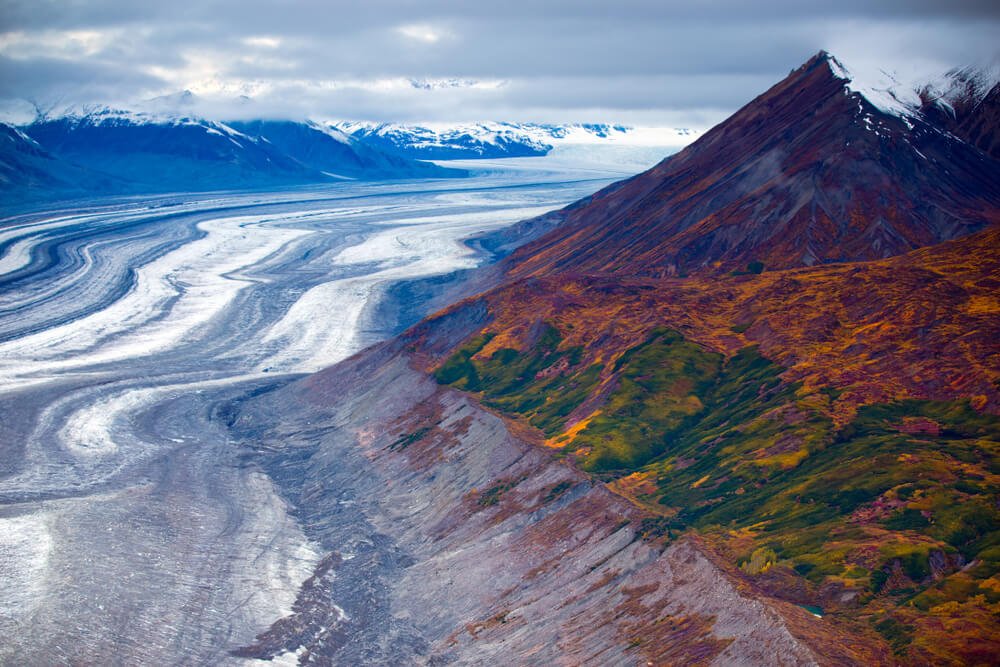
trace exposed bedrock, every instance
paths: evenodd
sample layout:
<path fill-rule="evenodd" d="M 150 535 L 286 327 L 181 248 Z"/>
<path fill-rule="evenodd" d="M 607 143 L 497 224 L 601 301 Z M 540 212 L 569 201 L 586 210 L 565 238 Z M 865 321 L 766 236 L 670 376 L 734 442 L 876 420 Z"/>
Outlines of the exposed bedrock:
<path fill-rule="evenodd" d="M 398 339 L 274 392 L 243 401 L 232 415 L 233 427 L 253 449 L 247 456 L 262 465 L 294 507 L 307 535 L 329 553 L 300 591 L 292 612 L 235 655 L 266 658 L 297 653 L 301 664 L 693 664 L 815 664 L 819 659 L 787 629 L 784 618 L 766 603 L 747 596 L 686 538 L 666 546 L 639 538 L 640 511 L 544 449 L 515 434 L 519 430 L 460 393 L 436 385 Z"/>

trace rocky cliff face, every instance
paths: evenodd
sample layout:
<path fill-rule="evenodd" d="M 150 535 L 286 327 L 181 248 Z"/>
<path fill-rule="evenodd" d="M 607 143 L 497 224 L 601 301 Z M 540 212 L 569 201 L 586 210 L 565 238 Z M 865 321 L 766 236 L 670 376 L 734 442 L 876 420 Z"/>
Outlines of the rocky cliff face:
<path fill-rule="evenodd" d="M 236 654 L 264 658 L 297 651 L 302 664 L 650 664 L 813 664 L 831 659 L 815 654 L 787 625 L 807 627 L 811 617 L 804 610 L 755 598 L 716 567 L 692 541 L 642 538 L 645 513 L 533 443 L 529 435 L 456 390 L 444 389 L 417 368 L 421 363 L 397 340 L 281 390 L 243 402 L 233 422 L 288 499 L 309 536 L 329 552 L 300 593 L 293 612 Z M 861 659 L 844 646 L 839 657 Z"/>

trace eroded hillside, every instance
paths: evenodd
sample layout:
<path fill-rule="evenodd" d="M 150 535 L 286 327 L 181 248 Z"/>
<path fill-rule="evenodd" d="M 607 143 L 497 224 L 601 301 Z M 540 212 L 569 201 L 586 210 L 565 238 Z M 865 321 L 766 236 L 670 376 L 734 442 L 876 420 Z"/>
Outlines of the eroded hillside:
<path fill-rule="evenodd" d="M 704 279 L 627 281 L 599 277 L 521 281 L 456 308 L 486 308 L 488 323 L 442 359 L 427 362 L 438 381 L 472 393 L 485 405 L 526 425 L 537 443 L 551 447 L 649 513 L 643 533 L 669 541 L 695 532 L 726 568 L 776 596 L 824 609 L 826 624 L 852 626 L 861 619 L 875 628 L 899 656 L 917 660 L 975 662 L 993 653 L 997 631 L 1000 520 L 995 503 L 1000 447 L 999 389 L 1000 373 L 999 228 L 884 261 Z"/>

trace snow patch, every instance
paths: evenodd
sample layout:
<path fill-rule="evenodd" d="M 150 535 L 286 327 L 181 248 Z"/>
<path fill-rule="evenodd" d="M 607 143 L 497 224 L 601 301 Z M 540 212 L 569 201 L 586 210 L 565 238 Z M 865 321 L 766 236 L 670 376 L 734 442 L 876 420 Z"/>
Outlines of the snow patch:
<path fill-rule="evenodd" d="M 834 76 L 845 81 L 846 90 L 860 95 L 882 112 L 902 118 L 918 115 L 921 102 L 917 87 L 913 82 L 899 81 L 898 74 L 879 70 L 872 72 L 850 70 L 840 61 L 832 55 L 827 55 L 827 62 Z"/>
<path fill-rule="evenodd" d="M 921 88 L 921 94 L 927 103 L 934 104 L 948 112 L 954 118 L 956 114 L 956 107 L 962 106 L 972 108 L 977 107 L 1000 82 L 1000 55 L 993 60 L 962 68 L 953 69 L 931 81 Z"/>
<path fill-rule="evenodd" d="M 352 145 L 353 142 L 350 136 L 341 130 L 326 124 L 314 121 L 308 121 L 307 124 L 310 128 L 320 132 L 332 138 L 337 141 L 346 145 Z"/>

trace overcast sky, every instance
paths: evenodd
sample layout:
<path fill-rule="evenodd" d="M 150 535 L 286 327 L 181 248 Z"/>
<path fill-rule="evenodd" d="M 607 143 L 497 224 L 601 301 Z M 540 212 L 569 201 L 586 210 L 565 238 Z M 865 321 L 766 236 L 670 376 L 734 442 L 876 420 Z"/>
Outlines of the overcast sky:
<path fill-rule="evenodd" d="M 44 106 L 104 102 L 121 105 L 185 89 L 194 91 L 213 115 L 428 121 L 508 120 L 557 122 L 616 121 L 630 124 L 703 127 L 720 120 L 824 47 L 855 69 L 882 66 L 909 76 L 994 57 L 1000 29 L 1000 1 L 844 1 L 817 3 L 795 0 L 753 3 L 742 0 L 699 1 L 467 0 L 463 2 L 387 0 L 268 2 L 257 0 L 0 0 L 0 105 L 20 97 Z"/>

